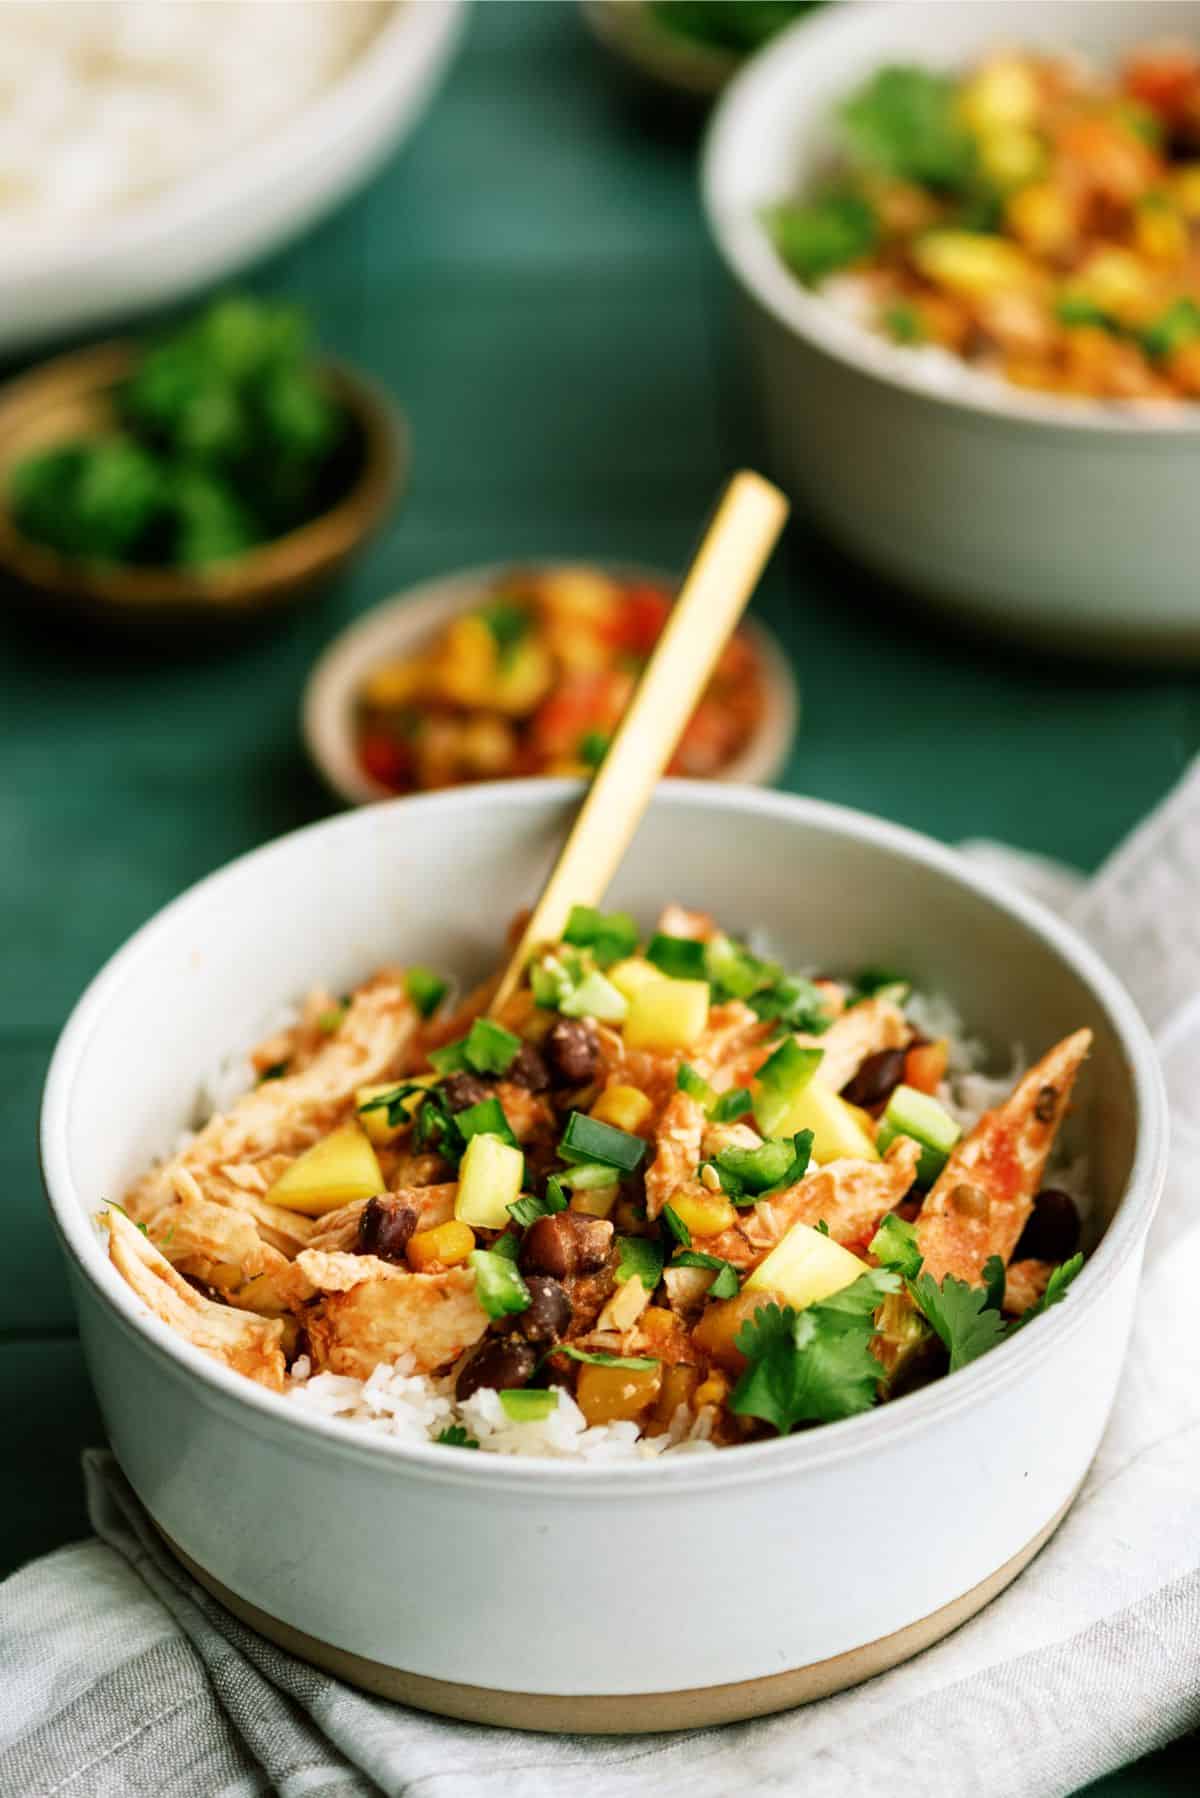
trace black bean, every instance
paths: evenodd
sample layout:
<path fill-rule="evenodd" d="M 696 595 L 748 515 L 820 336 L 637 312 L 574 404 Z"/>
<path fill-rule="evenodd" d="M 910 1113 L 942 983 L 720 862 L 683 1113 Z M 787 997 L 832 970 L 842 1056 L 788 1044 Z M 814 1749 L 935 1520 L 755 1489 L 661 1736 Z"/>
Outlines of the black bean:
<path fill-rule="evenodd" d="M 516 1336 L 488 1337 L 458 1374 L 455 1388 L 456 1396 L 461 1401 L 483 1388 L 502 1390 L 523 1387 L 534 1372 L 538 1358 L 537 1352 L 531 1344 Z"/>
<path fill-rule="evenodd" d="M 566 1087 L 582 1085 L 594 1078 L 600 1067 L 599 1043 L 593 1027 L 585 1020 L 560 1018 L 552 1026 L 545 1040 L 545 1054 L 553 1085 Z"/>
<path fill-rule="evenodd" d="M 1068 1259 L 1078 1248 L 1080 1237 L 1080 1221 L 1077 1206 L 1070 1195 L 1058 1189 L 1048 1188 L 1041 1191 L 1035 1199 L 1032 1213 L 1027 1221 L 1013 1253 L 1013 1260 L 1033 1259 L 1056 1263 Z"/>
<path fill-rule="evenodd" d="M 527 1273 L 524 1278 L 530 1297 L 530 1304 L 527 1310 L 519 1315 L 517 1322 L 521 1334 L 530 1342 L 537 1343 L 556 1341 L 564 1336 L 572 1318 L 571 1302 L 562 1284 L 552 1276 L 544 1273 Z"/>
<path fill-rule="evenodd" d="M 613 1226 L 609 1221 L 569 1211 L 537 1219 L 529 1228 L 522 1247 L 520 1265 L 523 1272 L 543 1272 L 560 1279 L 596 1270 L 606 1262 L 612 1242 Z"/>
<path fill-rule="evenodd" d="M 359 1215 L 356 1252 L 395 1262 L 403 1261 L 408 1243 L 416 1229 L 418 1218 L 416 1209 L 388 1195 L 380 1195 L 370 1199 Z"/>
<path fill-rule="evenodd" d="M 438 1089 L 448 1109 L 454 1114 L 487 1099 L 492 1093 L 491 1085 L 472 1072 L 461 1071 L 450 1075 L 440 1084 Z"/>
<path fill-rule="evenodd" d="M 896 1086 L 903 1081 L 906 1050 L 899 1048 L 891 1048 L 876 1052 L 867 1057 L 851 1080 L 841 1090 L 841 1096 L 849 1103 L 862 1108 L 871 1109 L 886 1104 Z"/>
<path fill-rule="evenodd" d="M 545 1091 L 551 1084 L 550 1073 L 544 1058 L 536 1046 L 531 1043 L 523 1043 L 504 1077 L 510 1083 L 533 1092 Z"/>

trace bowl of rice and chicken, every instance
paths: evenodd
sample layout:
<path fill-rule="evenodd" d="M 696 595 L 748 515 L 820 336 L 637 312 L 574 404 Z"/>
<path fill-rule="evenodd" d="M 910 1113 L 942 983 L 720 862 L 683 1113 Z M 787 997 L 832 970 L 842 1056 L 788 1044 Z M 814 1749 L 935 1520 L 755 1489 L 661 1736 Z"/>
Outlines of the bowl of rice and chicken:
<path fill-rule="evenodd" d="M 531 1728 L 653 1729 L 774 1710 L 869 1675 L 950 1629 L 1017 1572 L 1061 1516 L 1091 1457 L 1112 1398 L 1164 1154 L 1163 1100 L 1154 1058 L 1132 1006 L 1083 945 L 1035 905 L 997 893 L 944 850 L 880 822 L 806 801 L 679 781 L 663 784 L 603 912 L 579 908 L 495 1017 L 488 1010 L 505 923 L 529 898 L 579 791 L 571 782 L 503 783 L 369 807 L 264 848 L 204 883 L 147 926 L 98 978 L 64 1034 L 48 1082 L 43 1121 L 45 1176 L 79 1300 L 84 1343 L 117 1454 L 152 1517 L 198 1577 L 265 1632 L 375 1690 L 447 1713 Z M 909 1548 L 885 1580 L 847 1582 L 835 1572 L 869 1533 L 880 1489 Z M 710 1553 L 727 1529 L 764 1542 L 773 1562 L 769 1600 Z M 697 1606 L 693 1621 L 665 1645 L 651 1620 Z M 617 1568 L 629 1627 L 610 1625 Z M 332 1512 L 339 1517 L 337 1557 L 321 1548 Z M 488 1620 L 510 1618 L 501 1651 Z"/>

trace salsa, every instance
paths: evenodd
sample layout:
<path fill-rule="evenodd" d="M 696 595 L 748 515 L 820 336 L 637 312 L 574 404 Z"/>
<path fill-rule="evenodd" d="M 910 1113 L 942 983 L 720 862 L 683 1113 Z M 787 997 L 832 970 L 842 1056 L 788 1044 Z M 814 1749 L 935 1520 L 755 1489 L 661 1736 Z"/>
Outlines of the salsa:
<path fill-rule="evenodd" d="M 474 606 L 455 617 L 422 652 L 378 666 L 363 684 L 356 712 L 356 750 L 362 770 L 385 792 L 405 793 L 515 776 L 588 773 L 598 766 L 671 610 L 671 590 L 648 580 L 619 579 L 589 566 L 515 570 Z M 717 774 L 745 749 L 763 718 L 765 698 L 760 658 L 747 635 L 732 637 L 679 743 L 669 771 L 698 778 Z"/>

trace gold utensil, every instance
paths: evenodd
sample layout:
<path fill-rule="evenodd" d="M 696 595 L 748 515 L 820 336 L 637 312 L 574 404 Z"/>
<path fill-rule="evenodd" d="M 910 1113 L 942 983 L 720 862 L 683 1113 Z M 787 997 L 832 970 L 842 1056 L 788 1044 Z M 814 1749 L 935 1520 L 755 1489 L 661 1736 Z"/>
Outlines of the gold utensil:
<path fill-rule="evenodd" d="M 534 952 L 560 939 L 573 905 L 597 905 L 608 887 L 685 726 L 768 561 L 788 514 L 788 503 L 778 489 L 753 472 L 741 471 L 731 478 L 718 501 L 679 592 L 668 621 L 547 882 L 502 977 L 490 1008 L 494 1015 L 510 997 Z"/>

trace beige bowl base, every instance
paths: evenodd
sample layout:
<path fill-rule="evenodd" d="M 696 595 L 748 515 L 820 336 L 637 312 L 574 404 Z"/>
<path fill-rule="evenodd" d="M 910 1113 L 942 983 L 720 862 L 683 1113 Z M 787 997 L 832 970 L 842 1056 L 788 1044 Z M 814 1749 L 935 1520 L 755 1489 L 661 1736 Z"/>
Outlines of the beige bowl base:
<path fill-rule="evenodd" d="M 457 1720 L 528 1731 L 563 1733 L 633 1734 L 715 1726 L 793 1708 L 861 1683 L 930 1647 L 980 1611 L 1018 1576 L 1044 1545 L 1070 1508 L 1070 1499 L 1024 1548 L 979 1584 L 926 1617 L 880 1639 L 828 1659 L 767 1677 L 697 1689 L 634 1695 L 568 1695 L 526 1694 L 428 1678 L 350 1653 L 300 1631 L 238 1597 L 162 1533 L 169 1547 L 194 1578 L 236 1617 L 291 1654 L 371 1694 Z"/>

